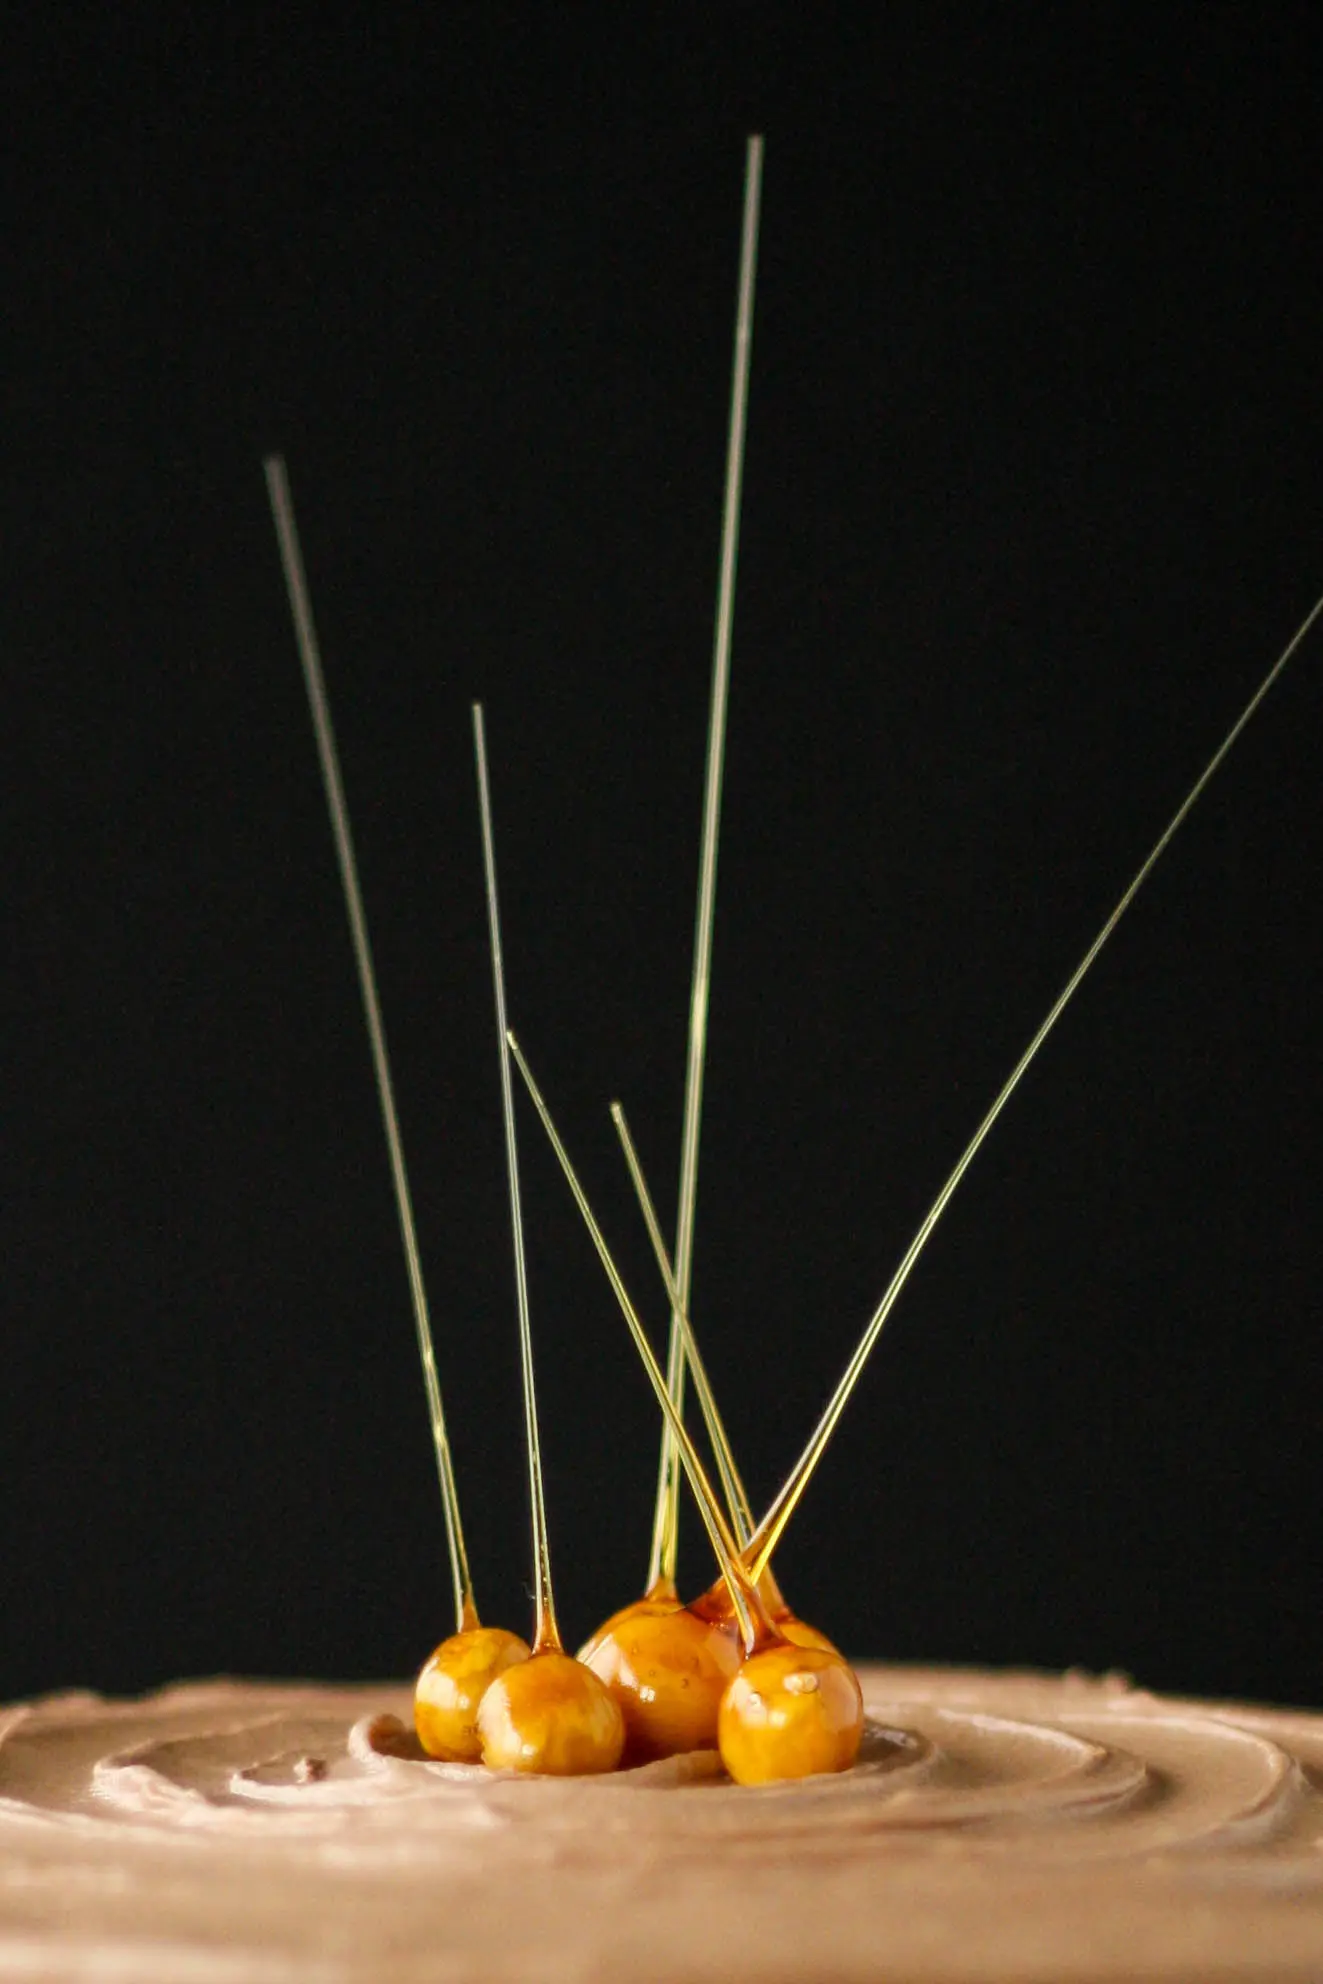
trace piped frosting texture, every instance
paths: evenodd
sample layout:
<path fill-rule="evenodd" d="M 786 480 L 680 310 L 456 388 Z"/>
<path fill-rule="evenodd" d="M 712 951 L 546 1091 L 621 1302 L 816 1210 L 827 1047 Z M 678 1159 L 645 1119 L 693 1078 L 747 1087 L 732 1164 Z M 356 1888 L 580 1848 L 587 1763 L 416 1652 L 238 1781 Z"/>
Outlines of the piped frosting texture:
<path fill-rule="evenodd" d="M 862 1667 L 869 1725 L 859 1765 L 843 1775 L 746 1790 L 729 1784 L 713 1753 L 698 1753 L 595 1779 L 527 1778 L 425 1760 L 413 1740 L 408 1689 L 219 1684 L 177 1687 L 137 1703 L 71 1696 L 0 1713 L 0 1975 L 228 1984 L 231 1979 L 483 1978 L 856 1979 L 1316 1979 L 1323 1975 L 1323 1716 L 1159 1699 L 1118 1680 Z"/>

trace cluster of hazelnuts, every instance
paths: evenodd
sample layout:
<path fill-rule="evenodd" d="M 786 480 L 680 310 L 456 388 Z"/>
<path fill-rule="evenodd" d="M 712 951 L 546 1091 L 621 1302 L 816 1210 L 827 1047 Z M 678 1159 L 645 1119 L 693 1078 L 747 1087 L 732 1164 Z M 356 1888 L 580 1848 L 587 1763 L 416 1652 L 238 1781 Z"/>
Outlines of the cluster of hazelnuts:
<path fill-rule="evenodd" d="M 611 1616 L 573 1659 L 552 1636 L 535 1650 L 510 1630 L 472 1623 L 440 1644 L 422 1668 L 415 1691 L 415 1724 L 422 1747 L 435 1759 L 559 1776 L 602 1773 L 700 1749 L 717 1749 L 731 1779 L 748 1786 L 849 1769 L 858 1755 L 863 1729 L 863 1700 L 855 1672 L 828 1639 L 788 1611 L 768 1571 L 752 1596 L 753 1640 L 740 1628 L 725 1579 L 688 1606 L 663 1585 Z"/>

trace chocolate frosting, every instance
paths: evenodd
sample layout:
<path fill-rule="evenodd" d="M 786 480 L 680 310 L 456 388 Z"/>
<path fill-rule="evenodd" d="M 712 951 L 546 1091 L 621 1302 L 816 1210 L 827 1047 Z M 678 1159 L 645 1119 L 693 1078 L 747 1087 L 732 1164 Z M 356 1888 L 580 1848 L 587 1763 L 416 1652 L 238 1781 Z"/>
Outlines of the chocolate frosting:
<path fill-rule="evenodd" d="M 283 1984 L 292 1979 L 683 1980 L 990 1980 L 1309 1979 L 1323 1977 L 1323 1716 L 1157 1698 L 1116 1677 L 1001 1675 L 861 1666 L 869 1726 L 859 1765 L 846 1775 L 749 1790 L 730 1785 L 709 1752 L 592 1780 L 531 1779 L 424 1760 L 409 1732 L 409 1689 L 216 1682 L 175 1687 L 140 1702 L 65 1696 L 0 1712 L 0 1976 L 184 1984 Z"/>

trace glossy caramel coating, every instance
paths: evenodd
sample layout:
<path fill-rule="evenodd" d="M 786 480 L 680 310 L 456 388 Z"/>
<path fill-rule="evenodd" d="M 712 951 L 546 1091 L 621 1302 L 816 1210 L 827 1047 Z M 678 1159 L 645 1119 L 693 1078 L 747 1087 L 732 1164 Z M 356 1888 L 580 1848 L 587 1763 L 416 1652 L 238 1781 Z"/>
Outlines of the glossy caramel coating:
<path fill-rule="evenodd" d="M 415 1689 L 414 1718 L 419 1741 L 428 1755 L 443 1761 L 477 1763 L 482 1755 L 477 1723 L 479 1704 L 494 1679 L 513 1665 L 528 1660 L 531 1649 L 521 1637 L 502 1628 L 476 1626 L 449 1637 L 438 1646 L 421 1669 Z"/>
<path fill-rule="evenodd" d="M 773 1614 L 773 1623 L 782 1637 L 793 1644 L 802 1647 L 816 1648 L 843 1659 L 840 1651 L 829 1638 L 816 1627 L 800 1619 L 787 1609 L 779 1614 Z"/>
<path fill-rule="evenodd" d="M 489 1768 L 568 1776 L 612 1772 L 620 1762 L 625 1740 L 625 1723 L 620 1707 L 597 1674 L 562 1651 L 542 1651 L 497 1676 L 483 1698 L 477 1714 L 482 1760 Z"/>
<path fill-rule="evenodd" d="M 718 1717 L 719 1750 L 726 1769 L 737 1784 L 752 1785 L 844 1771 L 855 1762 L 863 1735 L 863 1704 L 858 1678 L 839 1654 L 782 1641 L 746 1659 L 723 1696 Z"/>
<path fill-rule="evenodd" d="M 779 1636 L 799 1645 L 817 1647 L 834 1654 L 840 1651 L 820 1630 L 799 1618 L 789 1607 L 774 1580 L 769 1566 L 758 1586 L 768 1620 Z M 690 1608 L 704 1618 L 734 1623 L 734 1611 L 728 1587 L 723 1576 L 693 1602 Z"/>
<path fill-rule="evenodd" d="M 681 1601 L 674 1591 L 662 1592 L 654 1589 L 641 1598 L 626 1605 L 608 1617 L 583 1644 L 576 1657 L 582 1662 L 589 1662 L 591 1655 L 608 1636 L 623 1622 L 629 1621 L 638 1616 L 666 1616 L 680 1609 Z"/>
<path fill-rule="evenodd" d="M 741 1649 L 731 1625 L 702 1618 L 676 1601 L 648 1597 L 618 1611 L 593 1636 L 579 1656 L 606 1685 L 622 1711 L 626 1730 L 625 1762 L 633 1764 L 716 1745 L 718 1709 L 723 1692 L 739 1666 Z"/>

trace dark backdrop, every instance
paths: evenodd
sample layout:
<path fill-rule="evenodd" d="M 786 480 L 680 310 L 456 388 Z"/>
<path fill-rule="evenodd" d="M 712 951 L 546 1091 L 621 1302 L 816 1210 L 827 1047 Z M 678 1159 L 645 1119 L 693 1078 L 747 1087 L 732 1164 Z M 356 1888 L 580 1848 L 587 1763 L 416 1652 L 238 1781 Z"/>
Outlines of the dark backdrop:
<path fill-rule="evenodd" d="M 758 1499 L 775 1489 L 926 1205 L 1072 964 L 1323 581 L 1317 11 L 1202 6 L 1124 30 L 1119 9 L 876 10 L 866 32 L 837 10 L 653 11 L 652 27 L 590 31 L 586 11 L 325 13 L 309 38 L 130 16 L 11 42 L 3 611 L 11 1140 L 4 1216 L 0 1697 L 72 1683 L 133 1690 L 180 1673 L 403 1674 L 448 1627 L 448 1578 L 404 1274 L 332 850 L 259 466 L 268 449 L 288 454 L 354 816 L 482 1606 L 521 1624 L 528 1572 L 513 1310 L 468 705 L 487 704 L 512 1012 L 650 1319 L 663 1314 L 604 1108 L 622 1094 L 670 1219 L 674 1201 L 744 136 L 762 128 L 768 148 L 695 1277 L 695 1317 Z M 925 1256 L 783 1551 L 791 1595 L 850 1649 L 907 1658 L 1126 1667 L 1157 1686 L 1318 1700 L 1318 886 L 1323 638 L 1282 679 L 1025 1083 Z M 616 1312 L 533 1122 L 522 1140 L 556 1572 L 570 1636 L 640 1589 L 657 1419 Z M 691 1523 L 686 1581 L 711 1575 Z"/>

